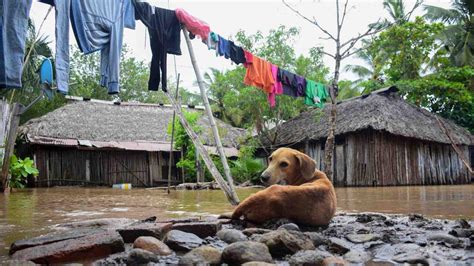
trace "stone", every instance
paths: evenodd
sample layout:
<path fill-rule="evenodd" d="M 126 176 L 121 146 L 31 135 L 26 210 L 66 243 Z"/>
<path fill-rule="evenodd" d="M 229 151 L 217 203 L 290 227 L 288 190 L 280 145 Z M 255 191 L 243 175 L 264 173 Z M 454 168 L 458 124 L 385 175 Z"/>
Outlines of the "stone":
<path fill-rule="evenodd" d="M 416 254 L 423 253 L 425 252 L 423 248 L 416 244 L 410 243 L 401 243 L 397 244 L 387 244 L 375 247 L 373 251 L 374 255 L 374 258 L 382 260 L 392 260 L 395 256 L 399 256 L 401 257 L 405 256 L 409 256 L 412 254 Z"/>
<path fill-rule="evenodd" d="M 215 220 L 217 221 L 200 222 L 182 223 L 176 223 L 172 226 L 172 230 L 177 230 L 185 232 L 194 234 L 202 238 L 205 238 L 209 236 L 215 236 L 218 231 L 222 229 L 222 225 L 219 221 Z"/>
<path fill-rule="evenodd" d="M 158 239 L 162 239 L 165 234 L 171 229 L 172 223 L 140 223 L 142 224 L 137 224 L 130 226 L 125 227 L 117 230 L 122 237 L 125 243 L 133 243 L 138 237 L 143 236 L 149 236 L 154 237 Z"/>
<path fill-rule="evenodd" d="M 190 233 L 183 232 L 178 230 L 172 230 L 167 233 L 167 234 L 164 240 L 165 244 L 166 244 L 172 249 L 176 251 L 189 251 L 202 245 L 204 241 L 199 237 L 194 234 Z"/>
<path fill-rule="evenodd" d="M 346 261 L 352 263 L 363 264 L 371 259 L 371 257 L 368 252 L 356 250 L 352 250 L 348 252 L 342 257 L 346 260 Z"/>
<path fill-rule="evenodd" d="M 272 262 L 272 257 L 269 251 L 267 246 L 261 243 L 250 241 L 243 241 L 230 244 L 229 246 L 225 248 L 222 254 L 222 259 L 224 263 L 231 264 L 242 264 L 248 262 L 259 261 L 268 262 Z"/>
<path fill-rule="evenodd" d="M 263 234 L 254 234 L 250 236 L 249 239 L 251 241 L 260 242 L 261 238 L 262 238 Z"/>
<path fill-rule="evenodd" d="M 427 255 L 424 253 L 411 253 L 407 254 L 403 253 L 405 254 L 400 254 L 393 257 L 391 259 L 395 261 L 401 263 L 415 264 L 428 265 L 430 264 L 427 259 Z"/>
<path fill-rule="evenodd" d="M 182 257 L 181 258 L 179 262 L 180 265 L 193 265 L 202 264 L 206 265 L 211 264 L 217 265 L 215 264 L 220 264 L 221 262 L 222 253 L 217 249 L 213 247 L 209 246 L 201 246 L 187 253 Z"/>
<path fill-rule="evenodd" d="M 41 264 L 66 263 L 79 261 L 85 258 L 89 259 L 98 259 L 114 253 L 125 251 L 124 243 L 120 235 L 114 231 L 108 231 L 92 235 L 88 235 L 80 238 L 66 240 L 39 246 L 32 247 L 20 250 L 16 252 L 12 255 L 12 258 L 18 260 L 29 260 Z"/>
<path fill-rule="evenodd" d="M 231 219 L 232 217 L 233 212 L 225 212 L 227 213 L 223 213 L 218 216 L 217 219 Z"/>
<path fill-rule="evenodd" d="M 293 223 L 292 221 L 286 218 L 276 218 L 278 219 L 273 219 L 269 220 L 262 224 L 262 227 L 267 229 L 274 230 L 275 230 L 279 227 L 285 224 L 292 223 Z"/>
<path fill-rule="evenodd" d="M 141 265 L 151 263 L 158 263 L 159 261 L 159 257 L 155 254 L 151 252 L 141 249 L 136 248 L 131 250 L 128 256 L 127 261 L 127 265 Z"/>
<path fill-rule="evenodd" d="M 328 252 L 320 250 L 305 250 L 297 252 L 288 259 L 288 263 L 291 265 L 321 265 L 324 259 L 328 257 L 333 257 L 331 256 L 333 255 Z"/>
<path fill-rule="evenodd" d="M 198 222 L 199 220 L 199 218 L 197 217 L 190 217 L 188 218 L 178 218 L 162 220 L 158 221 L 160 223 L 174 223 L 172 224 L 179 223 L 185 223 Z"/>
<path fill-rule="evenodd" d="M 289 231 L 293 230 L 294 231 L 300 231 L 300 230 L 299 226 L 294 223 L 286 223 L 288 224 L 284 224 L 280 226 L 279 226 L 277 230 L 284 229 L 288 230 Z"/>
<path fill-rule="evenodd" d="M 147 236 L 141 236 L 143 237 L 139 237 L 134 241 L 133 245 L 133 248 L 137 248 L 145 250 L 153 253 L 154 254 L 162 256 L 167 256 L 172 254 L 173 252 L 166 244 L 159 240 L 153 237 Z"/>
<path fill-rule="evenodd" d="M 248 240 L 247 236 L 242 233 L 241 231 L 234 229 L 223 229 L 219 231 L 218 231 L 216 235 L 217 237 L 225 242 L 230 244 L 236 242 L 240 241 L 244 241 Z"/>
<path fill-rule="evenodd" d="M 313 242 L 313 245 L 316 247 L 323 245 L 327 243 L 327 239 L 320 233 L 316 232 L 305 232 L 304 234 L 308 236 Z"/>
<path fill-rule="evenodd" d="M 364 243 L 366 242 L 379 240 L 381 238 L 380 235 L 376 234 L 349 234 L 345 236 L 348 240 L 354 243 Z"/>
<path fill-rule="evenodd" d="M 247 228 L 243 230 L 242 233 L 248 236 L 250 236 L 254 234 L 264 234 L 272 231 L 272 230 L 261 228 Z"/>
<path fill-rule="evenodd" d="M 460 246 L 461 244 L 460 240 L 458 238 L 448 234 L 444 233 L 436 233 L 428 235 L 427 240 L 429 241 L 442 242 L 451 246 L 456 247 Z"/>
<path fill-rule="evenodd" d="M 251 261 L 253 262 L 248 262 L 241 265 L 244 266 L 271 266 L 276 265 L 276 264 L 264 262 Z"/>
<path fill-rule="evenodd" d="M 61 224 L 56 227 L 59 229 L 115 229 L 125 227 L 137 222 L 137 221 L 133 219 L 121 218 L 99 218 L 101 219 L 96 219 L 76 222 Z"/>
<path fill-rule="evenodd" d="M 458 219 L 460 220 L 456 220 L 457 225 L 461 228 L 464 229 L 470 229 L 471 227 L 471 225 L 464 219 Z"/>
<path fill-rule="evenodd" d="M 457 228 L 450 231 L 449 234 L 456 237 L 468 238 L 473 235 L 474 235 L 474 229 L 469 229 Z"/>
<path fill-rule="evenodd" d="M 264 244 L 269 248 L 270 253 L 274 256 L 278 257 L 282 257 L 289 254 L 293 254 L 301 250 L 311 250 L 315 248 L 311 239 L 306 235 L 298 231 L 277 230 L 264 234 L 259 241 Z"/>
<path fill-rule="evenodd" d="M 226 247 L 228 246 L 228 243 L 225 242 L 220 239 L 216 236 L 214 237 L 208 237 L 204 239 L 206 245 L 211 246 L 221 251 Z"/>
<path fill-rule="evenodd" d="M 19 250 L 41 245 L 44 245 L 56 242 L 83 237 L 87 235 L 91 235 L 99 233 L 105 231 L 100 229 L 79 229 L 75 230 L 62 231 L 48 234 L 41 236 L 28 239 L 20 240 L 14 242 L 11 246 L 9 251 L 11 255 L 12 254 Z"/>
<path fill-rule="evenodd" d="M 329 249 L 333 252 L 343 255 L 349 251 L 352 247 L 353 245 L 349 242 L 338 238 L 333 237 L 329 238 Z"/>
<path fill-rule="evenodd" d="M 409 221 L 413 222 L 418 221 L 418 222 L 422 221 L 426 221 L 425 217 L 423 215 L 414 213 L 413 214 L 409 214 L 408 217 L 409 217 Z"/>
<path fill-rule="evenodd" d="M 347 265 L 347 263 L 344 259 L 337 257 L 331 256 L 333 257 L 328 257 L 324 259 L 323 258 L 322 265 L 325 266 L 340 266 Z"/>

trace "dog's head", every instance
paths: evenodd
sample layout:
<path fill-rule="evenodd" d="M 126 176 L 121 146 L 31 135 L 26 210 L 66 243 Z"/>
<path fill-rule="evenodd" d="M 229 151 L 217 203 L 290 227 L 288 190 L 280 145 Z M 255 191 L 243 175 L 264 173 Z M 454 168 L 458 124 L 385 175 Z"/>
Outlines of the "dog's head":
<path fill-rule="evenodd" d="M 314 174 L 316 169 L 316 165 L 315 161 L 305 154 L 290 148 L 279 148 L 270 155 L 269 160 L 269 164 L 266 170 L 261 174 L 261 182 L 268 186 L 275 184 L 288 185 L 299 185 L 313 179 Z"/>

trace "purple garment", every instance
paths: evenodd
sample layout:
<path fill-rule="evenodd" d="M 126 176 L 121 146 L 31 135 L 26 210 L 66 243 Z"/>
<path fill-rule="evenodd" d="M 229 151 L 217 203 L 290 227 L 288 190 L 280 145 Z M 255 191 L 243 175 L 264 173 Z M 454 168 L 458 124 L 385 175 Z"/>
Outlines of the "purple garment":
<path fill-rule="evenodd" d="M 305 78 L 301 76 L 297 75 L 295 75 L 296 91 L 297 97 L 305 97 L 305 95 L 306 83 L 307 83 Z"/>
<path fill-rule="evenodd" d="M 303 77 L 295 74 L 289 71 L 279 68 L 277 77 L 281 82 L 283 86 L 283 94 L 286 95 L 293 97 L 305 97 L 306 79 Z"/>

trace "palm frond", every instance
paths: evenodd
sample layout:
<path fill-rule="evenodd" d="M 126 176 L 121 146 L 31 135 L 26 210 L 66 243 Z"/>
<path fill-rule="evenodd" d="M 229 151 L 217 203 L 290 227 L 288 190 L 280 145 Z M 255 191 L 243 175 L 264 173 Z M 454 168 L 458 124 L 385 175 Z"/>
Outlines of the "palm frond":
<path fill-rule="evenodd" d="M 447 9 L 435 6 L 428 5 L 424 5 L 424 9 L 426 12 L 424 16 L 427 19 L 431 21 L 439 21 L 445 23 L 459 23 L 462 19 L 463 16 L 458 10 L 454 9 Z"/>

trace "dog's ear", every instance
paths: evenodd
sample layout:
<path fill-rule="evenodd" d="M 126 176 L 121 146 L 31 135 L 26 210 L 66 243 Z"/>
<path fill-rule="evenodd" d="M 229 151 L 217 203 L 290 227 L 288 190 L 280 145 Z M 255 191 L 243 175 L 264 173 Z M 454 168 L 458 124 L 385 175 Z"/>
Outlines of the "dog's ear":
<path fill-rule="evenodd" d="M 299 163 L 301 174 L 302 175 L 304 179 L 309 180 L 313 178 L 315 170 L 316 170 L 316 165 L 315 161 L 308 156 L 308 155 L 301 153 L 294 154 L 299 162 Z"/>

